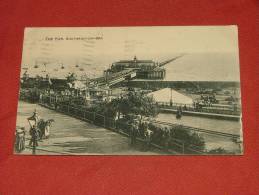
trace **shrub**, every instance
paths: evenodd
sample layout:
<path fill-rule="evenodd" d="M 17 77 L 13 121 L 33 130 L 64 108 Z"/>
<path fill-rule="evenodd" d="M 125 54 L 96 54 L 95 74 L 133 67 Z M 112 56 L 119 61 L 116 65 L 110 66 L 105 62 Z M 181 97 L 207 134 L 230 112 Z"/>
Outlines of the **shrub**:
<path fill-rule="evenodd" d="M 234 154 L 230 152 L 221 147 L 219 147 L 208 151 L 208 154 Z"/>
<path fill-rule="evenodd" d="M 200 151 L 203 151 L 205 148 L 205 142 L 204 138 L 197 133 L 196 132 L 192 132 L 188 130 L 184 129 L 184 127 L 182 126 L 177 126 L 179 127 L 172 128 L 171 131 L 173 131 L 173 138 L 183 141 L 185 145 L 185 147 L 191 147 Z"/>

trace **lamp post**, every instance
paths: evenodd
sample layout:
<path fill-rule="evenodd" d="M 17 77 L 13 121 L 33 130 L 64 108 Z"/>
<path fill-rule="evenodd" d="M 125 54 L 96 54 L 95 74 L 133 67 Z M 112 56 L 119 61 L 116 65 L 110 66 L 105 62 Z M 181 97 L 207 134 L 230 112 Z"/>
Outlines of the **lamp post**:
<path fill-rule="evenodd" d="M 170 95 L 170 106 L 172 107 L 173 102 L 172 101 L 172 88 L 171 86 Z"/>
<path fill-rule="evenodd" d="M 37 127 L 38 119 L 38 115 L 36 111 L 36 109 L 33 113 L 33 115 L 31 117 L 27 118 L 29 124 L 31 128 L 30 130 L 31 138 L 29 145 L 31 146 L 32 144 L 32 154 L 36 154 L 36 146 L 38 146 L 37 139 Z"/>

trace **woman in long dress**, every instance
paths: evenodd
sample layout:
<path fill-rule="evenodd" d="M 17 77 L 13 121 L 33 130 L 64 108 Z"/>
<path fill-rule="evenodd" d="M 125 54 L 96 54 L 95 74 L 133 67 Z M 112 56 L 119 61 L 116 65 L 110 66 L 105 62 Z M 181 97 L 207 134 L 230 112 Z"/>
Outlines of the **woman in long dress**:
<path fill-rule="evenodd" d="M 23 126 L 22 128 L 18 128 L 16 131 L 15 147 L 15 151 L 19 153 L 23 151 L 25 148 L 25 129 Z"/>
<path fill-rule="evenodd" d="M 40 140 L 44 138 L 49 138 L 50 134 L 50 132 L 51 124 L 55 121 L 52 119 L 48 119 L 50 120 L 44 121 L 42 118 L 38 123 L 39 132 L 39 136 Z"/>
<path fill-rule="evenodd" d="M 49 124 L 45 126 L 45 138 L 49 138 L 50 134 L 50 124 Z"/>

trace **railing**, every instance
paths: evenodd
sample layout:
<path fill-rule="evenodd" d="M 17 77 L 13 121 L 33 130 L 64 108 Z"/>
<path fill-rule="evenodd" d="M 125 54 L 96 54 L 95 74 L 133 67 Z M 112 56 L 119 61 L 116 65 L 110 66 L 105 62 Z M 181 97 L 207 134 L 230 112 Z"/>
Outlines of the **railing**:
<path fill-rule="evenodd" d="M 150 121 L 155 124 L 169 126 L 175 128 L 181 126 L 181 128 L 186 130 L 189 131 L 199 133 L 205 133 L 207 134 L 220 136 L 234 139 L 240 139 L 240 135 L 228 133 L 225 133 L 223 132 L 210 130 L 198 128 L 186 126 L 184 125 L 180 125 L 172 123 L 165 122 L 154 120 Z"/>
<path fill-rule="evenodd" d="M 59 98 L 50 96 L 41 95 L 40 101 L 39 103 L 44 106 L 80 119 L 86 121 L 93 123 L 99 126 L 103 126 L 104 127 L 125 135 L 129 137 L 130 133 L 131 125 L 127 123 L 119 121 L 114 119 L 95 112 L 89 111 L 86 106 L 80 105 L 72 105 L 66 104 L 59 102 Z M 163 122 L 159 121 L 150 121 L 151 123 L 159 125 L 169 126 L 175 128 L 181 126 L 181 128 L 190 132 L 204 133 L 212 135 L 221 136 L 227 138 L 238 139 L 241 137 L 238 135 L 230 134 L 221 132 L 202 129 L 185 126 L 180 125 L 176 124 Z M 202 151 L 197 147 L 193 145 L 186 147 L 185 142 L 182 140 L 170 138 L 170 146 L 176 151 L 183 154 L 187 153 L 198 154 L 203 154 L 207 151 Z M 158 147 L 162 148 L 167 149 L 168 146 L 164 146 L 158 145 Z M 137 138 L 141 141 L 144 141 L 143 137 Z M 152 144 L 157 146 L 157 143 L 152 143 Z"/>
<path fill-rule="evenodd" d="M 63 104 L 59 102 L 55 102 L 56 98 L 48 96 L 41 96 L 41 98 L 39 104 L 46 107 L 57 111 L 71 116 L 88 122 L 92 123 L 96 125 L 101 126 L 126 136 L 130 136 L 130 133 L 131 125 L 127 123 L 119 121 L 114 119 L 95 112 L 91 112 L 87 110 L 87 108 L 81 105 L 82 106 L 75 106 L 67 104 Z M 172 138 L 170 138 L 170 148 L 167 147 L 169 146 L 162 146 L 155 143 L 150 143 L 155 147 L 157 147 L 161 149 L 164 149 L 170 153 L 175 153 L 175 152 L 184 154 L 189 152 L 192 151 L 192 153 L 199 154 L 205 154 L 205 151 L 196 150 L 195 148 L 186 147 L 184 141 Z M 141 137 L 136 138 L 141 142 L 145 142 L 145 138 Z M 174 148 L 174 150 L 171 149 Z"/>
<path fill-rule="evenodd" d="M 126 79 L 124 78 L 130 75 L 135 72 L 137 71 L 135 70 L 123 70 L 123 71 L 111 74 L 112 75 L 106 75 L 108 76 L 101 77 L 95 80 L 96 81 L 101 85 L 106 83 L 110 85 L 117 84 L 115 83 L 120 82 Z"/>
<path fill-rule="evenodd" d="M 234 108 L 234 106 L 225 106 L 213 104 L 209 106 L 201 105 L 203 106 L 197 107 L 199 106 L 195 107 L 194 105 L 190 104 L 171 103 L 167 102 L 157 102 L 160 108 L 171 109 L 177 110 L 180 106 L 181 107 L 183 111 L 198 112 L 210 113 L 215 114 L 231 115 L 240 116 L 241 109 L 238 107 Z"/>
<path fill-rule="evenodd" d="M 33 103 L 38 102 L 39 100 L 39 94 L 38 90 L 30 89 L 26 90 L 22 90 L 22 88 L 19 93 L 19 99 L 22 100 L 27 101 Z"/>

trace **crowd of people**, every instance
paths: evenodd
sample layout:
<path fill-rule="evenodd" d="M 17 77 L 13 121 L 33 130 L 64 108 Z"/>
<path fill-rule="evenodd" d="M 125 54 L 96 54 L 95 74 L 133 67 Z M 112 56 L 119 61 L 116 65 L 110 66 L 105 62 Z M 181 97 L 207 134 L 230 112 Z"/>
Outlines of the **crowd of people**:
<path fill-rule="evenodd" d="M 217 100 L 215 95 L 213 94 L 211 95 L 201 95 L 200 99 L 203 104 L 207 106 L 211 106 L 213 103 L 217 103 Z"/>
<path fill-rule="evenodd" d="M 144 148 L 145 150 L 149 150 L 151 145 L 151 143 L 158 145 L 164 149 L 167 150 L 171 148 L 172 147 L 174 147 L 174 150 L 177 150 L 176 145 L 173 143 L 177 142 L 179 147 L 179 143 L 185 143 L 186 146 L 195 145 L 202 150 L 204 147 L 204 141 L 202 137 L 195 133 L 191 133 L 188 131 L 181 129 L 166 127 L 162 127 L 157 125 L 150 122 L 141 122 L 137 120 L 135 120 L 130 123 L 130 129 L 128 133 L 129 133 L 131 142 L 131 145 L 136 145 L 138 137 L 142 139 L 143 142 L 144 140 Z M 177 149 L 181 150 L 181 148 Z"/>

